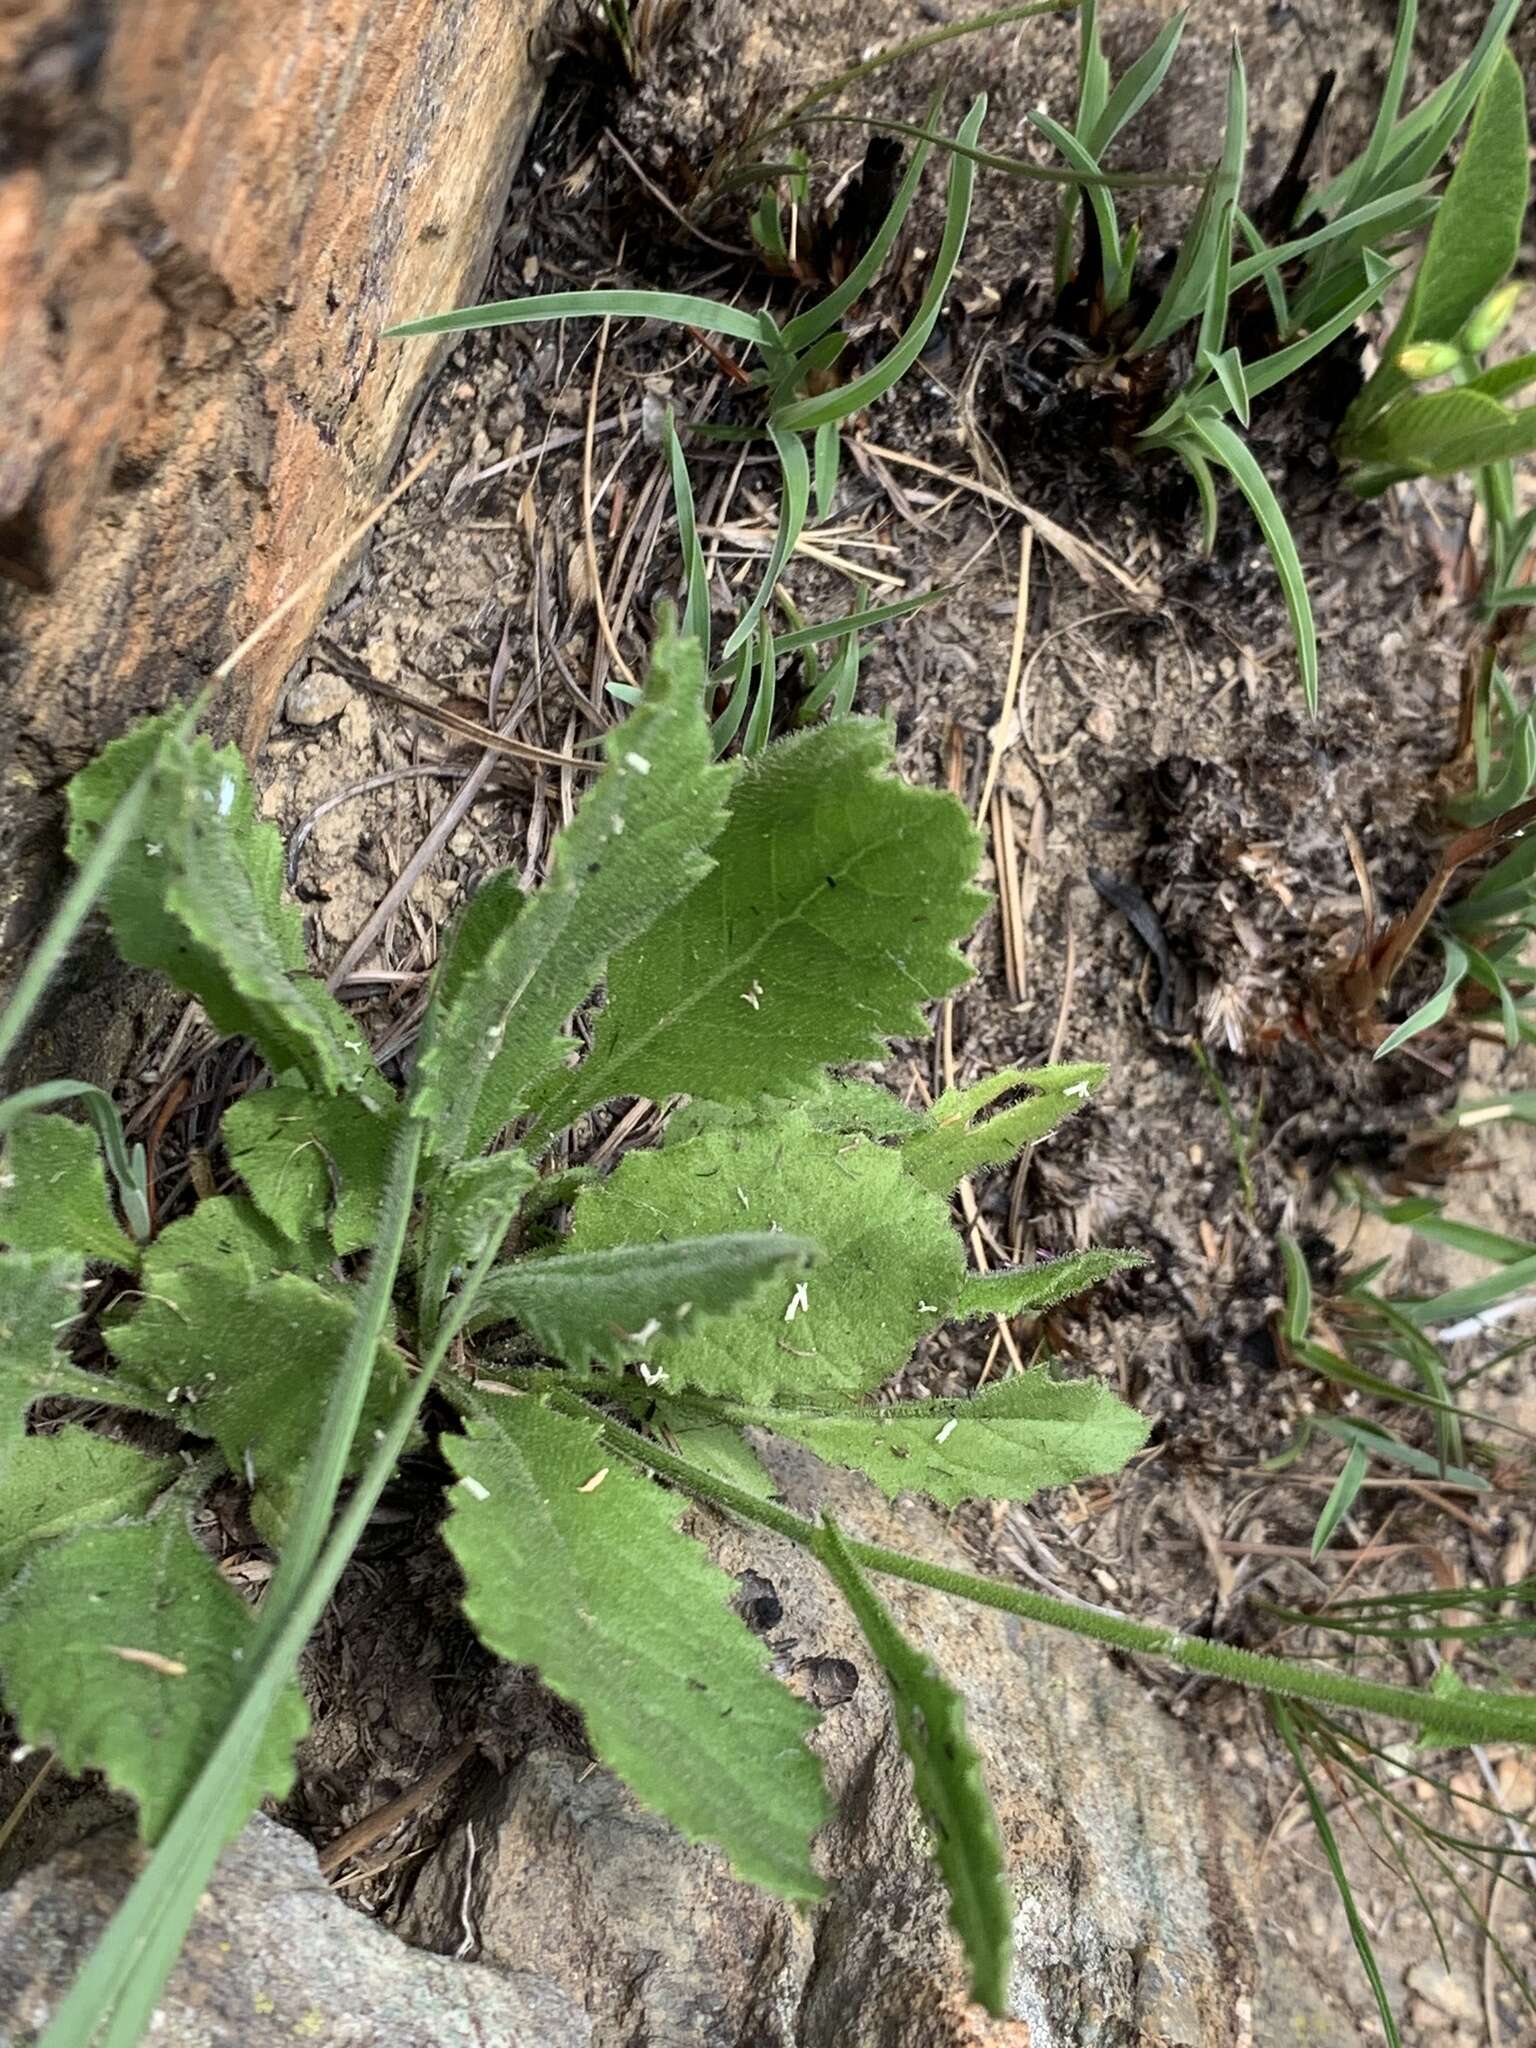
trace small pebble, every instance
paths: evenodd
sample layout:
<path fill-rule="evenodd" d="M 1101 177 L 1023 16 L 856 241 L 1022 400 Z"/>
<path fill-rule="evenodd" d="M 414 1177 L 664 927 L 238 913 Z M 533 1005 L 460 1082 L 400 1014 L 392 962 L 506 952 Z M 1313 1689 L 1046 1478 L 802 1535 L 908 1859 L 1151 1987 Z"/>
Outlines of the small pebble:
<path fill-rule="evenodd" d="M 288 692 L 284 715 L 290 725 L 308 728 L 321 726 L 340 716 L 350 702 L 353 692 L 351 684 L 335 673 L 324 669 L 315 669 L 295 683 Z"/>

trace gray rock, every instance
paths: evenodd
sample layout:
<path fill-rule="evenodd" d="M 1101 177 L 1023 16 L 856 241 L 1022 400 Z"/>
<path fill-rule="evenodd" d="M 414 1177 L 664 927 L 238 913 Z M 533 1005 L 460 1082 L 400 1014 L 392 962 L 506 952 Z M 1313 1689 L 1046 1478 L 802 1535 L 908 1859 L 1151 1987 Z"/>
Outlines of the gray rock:
<path fill-rule="evenodd" d="M 284 707 L 284 718 L 289 725 L 308 728 L 317 727 L 341 716 L 354 696 L 353 686 L 338 674 L 317 667 L 295 682 L 288 691 Z"/>
<path fill-rule="evenodd" d="M 1431 1958 L 1417 1963 L 1406 1971 L 1406 1982 L 1410 1990 L 1439 2014 L 1454 2020 L 1476 2025 L 1482 2019 L 1482 2000 L 1479 1990 L 1463 1978 L 1448 1971 L 1439 1960 Z"/>
<path fill-rule="evenodd" d="M 313 1850 L 301 1838 L 258 1815 L 227 1851 L 203 1900 L 148 2037 L 159 2048 L 278 2048 L 309 2040 L 329 2048 L 590 2048 L 591 2029 L 579 2007 L 547 1980 L 516 1967 L 494 1970 L 421 1954 L 332 1894 L 318 1873 Z M 134 1874 L 140 1855 L 130 1837 L 99 1835 L 29 1871 L 0 1902 L 0 2041 L 14 2048 L 34 2042 Z"/>
<path fill-rule="evenodd" d="M 718 1853 L 687 1844 L 606 1773 L 545 1742 L 487 1788 L 462 1823 L 416 1879 L 401 1930 L 427 1947 L 457 1947 L 465 1896 L 481 1959 L 497 1967 L 536 1964 L 592 2014 L 594 2048 L 1017 2048 L 1246 2048 L 1260 1972 L 1252 1845 L 1235 1830 L 1190 1743 L 1134 1682 L 1093 1646 L 890 1580 L 880 1587 L 899 1619 L 965 1693 L 1009 1852 L 1018 1907 L 1012 2022 L 992 2023 L 973 2010 L 878 1675 L 846 1611 L 806 1555 L 781 1539 L 701 1517 L 715 1555 L 728 1570 L 769 1582 L 783 1612 L 769 1633 L 793 1682 L 805 1685 L 819 1659 L 847 1658 L 861 1675 L 853 1695 L 827 1712 L 816 1740 L 839 1809 L 817 1850 L 832 1893 L 814 1913 L 798 1913 L 734 1880 Z M 963 1563 L 938 1518 L 915 1504 L 887 1505 L 861 1482 L 772 1453 L 783 1493 L 803 1511 L 818 1497 L 862 1536 Z"/>

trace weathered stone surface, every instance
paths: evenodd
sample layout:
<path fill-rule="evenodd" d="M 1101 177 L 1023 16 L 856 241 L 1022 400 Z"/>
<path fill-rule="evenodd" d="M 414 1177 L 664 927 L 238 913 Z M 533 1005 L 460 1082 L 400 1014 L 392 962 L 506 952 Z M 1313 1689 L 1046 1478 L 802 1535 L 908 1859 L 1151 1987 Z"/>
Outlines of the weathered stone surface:
<path fill-rule="evenodd" d="M 433 354 L 431 342 L 379 343 L 389 321 L 474 295 L 538 91 L 529 43 L 551 0 L 15 0 L 0 9 L 0 703 L 0 959 L 17 959 L 46 907 L 58 866 L 58 789 L 66 778 L 135 716 L 185 696 L 333 547 L 381 493 Z M 327 599 L 317 586 L 243 668 L 219 720 L 253 747 L 265 737 L 282 680 Z"/>
<path fill-rule="evenodd" d="M 581 2008 L 547 1980 L 515 1967 L 496 1971 L 421 1954 L 333 1895 L 319 1875 L 313 1852 L 301 1838 L 258 1815 L 227 1852 L 205 1897 L 148 2037 L 160 2048 L 289 2048 L 296 2041 L 314 2041 L 330 2048 L 559 2048 L 588 2048 L 591 2032 Z M 96 1837 L 32 1870 L 0 1902 L 0 2039 L 14 2048 L 34 2042 L 131 1878 L 138 1856 L 130 1837 Z"/>
<path fill-rule="evenodd" d="M 586 2003 L 602 2048 L 1040 2048 L 1242 2048 L 1249 2041 L 1260 1950 L 1249 1877 L 1253 1856 L 1184 1736 L 1097 1648 L 888 1580 L 881 1587 L 903 1623 L 964 1691 L 1007 1841 L 1019 1909 L 1013 2022 L 993 2024 L 967 2006 L 960 1964 L 876 1671 L 846 1612 L 805 1555 L 777 1538 L 713 1523 L 711 1546 L 726 1568 L 770 1581 L 783 1613 L 770 1632 L 785 1668 L 804 1684 L 808 1659 L 848 1658 L 861 1674 L 853 1696 L 827 1713 L 817 1741 L 839 1809 L 818 1850 L 834 1893 L 815 1914 L 799 1916 L 733 1880 L 718 1854 L 683 1843 L 607 1774 L 548 1744 L 527 1755 L 464 1816 L 476 1834 L 468 1913 L 485 1962 L 535 1965 Z M 957 1551 L 936 1518 L 910 1502 L 894 1509 L 856 1480 L 817 1476 L 807 1460 L 774 1458 L 786 1495 L 802 1509 L 820 1497 L 861 1534 L 955 1562 Z M 469 1851 L 463 1823 L 417 1880 L 401 1930 L 427 1946 L 458 1946 Z"/>
<path fill-rule="evenodd" d="M 289 724 L 300 727 L 317 727 L 341 716 L 355 695 L 353 686 L 335 672 L 316 668 L 297 680 L 289 689 L 284 705 L 284 717 Z"/>

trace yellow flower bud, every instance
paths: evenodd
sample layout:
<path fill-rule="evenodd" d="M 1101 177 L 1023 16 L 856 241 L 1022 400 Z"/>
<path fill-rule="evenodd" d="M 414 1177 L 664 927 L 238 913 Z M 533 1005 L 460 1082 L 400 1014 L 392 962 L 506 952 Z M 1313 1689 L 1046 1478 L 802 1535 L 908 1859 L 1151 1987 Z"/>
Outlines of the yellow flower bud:
<path fill-rule="evenodd" d="M 1400 351 L 1396 359 L 1399 369 L 1416 382 L 1438 377 L 1456 368 L 1462 359 L 1462 350 L 1455 345 L 1436 342 L 1425 342 L 1411 345 Z"/>
<path fill-rule="evenodd" d="M 1522 294 L 1522 285 L 1512 281 L 1493 292 L 1469 319 L 1463 331 L 1463 345 L 1471 354 L 1480 354 L 1496 340 L 1507 324 Z"/>

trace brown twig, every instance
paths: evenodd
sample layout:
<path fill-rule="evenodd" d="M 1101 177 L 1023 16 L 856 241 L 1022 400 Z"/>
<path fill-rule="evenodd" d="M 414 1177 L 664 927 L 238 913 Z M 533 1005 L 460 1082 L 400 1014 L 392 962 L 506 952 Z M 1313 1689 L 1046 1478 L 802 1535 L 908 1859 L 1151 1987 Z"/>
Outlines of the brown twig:
<path fill-rule="evenodd" d="M 320 1873 L 329 1879 L 348 1861 L 368 1850 L 421 1808 L 427 1805 L 477 1752 L 478 1746 L 474 1738 L 465 1738 L 429 1775 L 358 1821 L 319 1852 Z"/>
<path fill-rule="evenodd" d="M 619 648 L 609 619 L 597 555 L 594 528 L 593 449 L 597 418 L 597 406 L 612 319 L 605 317 L 600 328 L 589 395 L 581 477 L 584 546 L 592 600 L 602 645 L 624 681 L 633 686 L 637 679 Z M 594 671 L 593 707 L 601 702 L 601 677 Z"/>
<path fill-rule="evenodd" d="M 601 759 L 581 757 L 515 740 L 445 706 L 439 706 L 349 664 L 349 676 L 368 690 L 417 713 L 443 729 L 469 739 L 490 752 L 544 765 L 597 773 L 603 765 Z"/>

